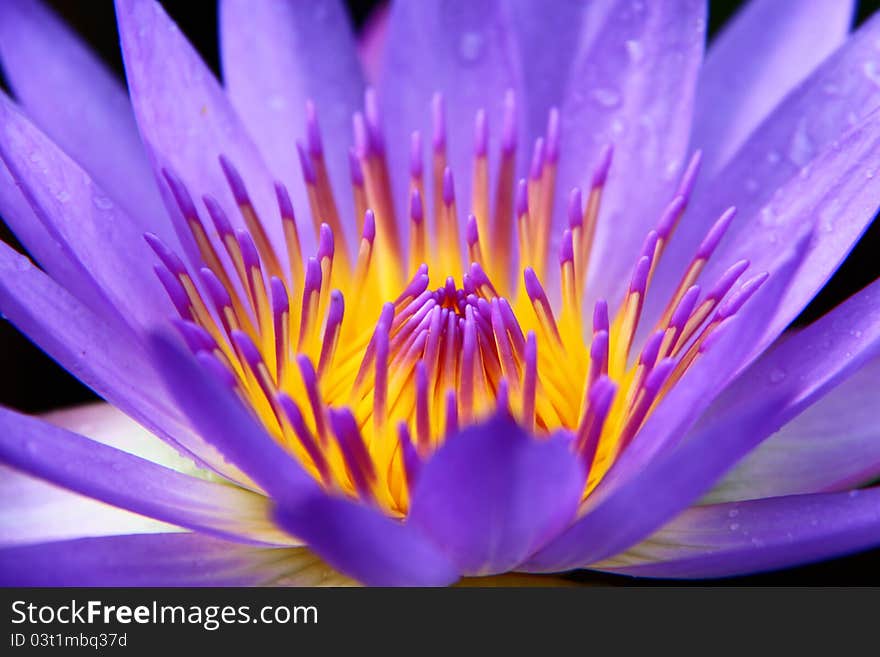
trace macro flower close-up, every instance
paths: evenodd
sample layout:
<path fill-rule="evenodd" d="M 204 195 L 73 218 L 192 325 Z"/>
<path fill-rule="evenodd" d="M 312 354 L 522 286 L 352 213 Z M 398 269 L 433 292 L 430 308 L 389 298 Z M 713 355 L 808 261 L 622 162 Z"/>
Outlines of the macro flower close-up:
<path fill-rule="evenodd" d="M 708 40 L 711 4 L 700 0 L 403 0 L 380 6 L 357 30 L 342 0 L 220 0 L 217 7 L 219 72 L 215 72 L 157 0 L 115 0 L 123 80 L 54 9 L 37 0 L 1 0 L 0 22 L 0 214 L 17 244 L 0 243 L 0 314 L 103 401 L 33 415 L 0 406 L 0 584 L 8 586 L 442 586 L 454 584 L 572 583 L 573 570 L 681 580 L 744 575 L 826 560 L 880 545 L 880 280 L 861 285 L 806 322 L 801 312 L 820 294 L 870 227 L 880 205 L 880 13 L 856 22 L 857 8 L 850 0 L 749 0 Z"/>

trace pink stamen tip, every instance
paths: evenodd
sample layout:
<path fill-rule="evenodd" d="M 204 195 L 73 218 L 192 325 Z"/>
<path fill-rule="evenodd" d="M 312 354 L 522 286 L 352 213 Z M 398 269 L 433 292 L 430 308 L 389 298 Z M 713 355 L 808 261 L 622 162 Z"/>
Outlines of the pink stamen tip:
<path fill-rule="evenodd" d="M 753 296 L 769 277 L 769 273 L 763 272 L 748 280 L 733 294 L 719 306 L 716 312 L 716 318 L 722 320 L 730 317 L 737 313 L 742 306 Z"/>
<path fill-rule="evenodd" d="M 202 199 L 207 209 L 208 213 L 211 218 L 217 232 L 222 238 L 233 234 L 233 230 L 230 222 L 225 212 L 215 198 L 209 195 L 205 195 Z"/>
<path fill-rule="evenodd" d="M 446 144 L 445 100 L 441 93 L 435 93 L 431 102 L 433 135 L 432 133 L 432 144 L 435 152 L 441 152 L 445 150 Z"/>
<path fill-rule="evenodd" d="M 548 119 L 546 141 L 547 146 L 546 151 L 546 159 L 548 164 L 554 165 L 558 162 L 560 141 L 560 116 L 558 108 L 552 107 L 549 112 Z"/>
<path fill-rule="evenodd" d="M 188 347 L 194 354 L 202 351 L 211 353 L 218 347 L 216 342 L 204 328 L 190 321 L 173 318 L 171 321 L 181 335 Z"/>
<path fill-rule="evenodd" d="M 355 112 L 352 119 L 354 140 L 354 147 L 356 155 L 361 159 L 371 156 L 370 142 L 365 118 L 361 112 Z"/>
<path fill-rule="evenodd" d="M 274 315 L 280 315 L 289 312 L 289 300 L 287 291 L 284 283 L 279 277 L 271 276 L 270 281 L 271 307 Z"/>
<path fill-rule="evenodd" d="M 307 100 L 306 105 L 306 135 L 309 153 L 315 157 L 322 157 L 323 149 L 319 125 L 315 106 L 312 100 Z"/>
<path fill-rule="evenodd" d="M 259 254 L 255 244 L 249 232 L 245 230 L 238 230 L 236 233 L 236 238 L 242 253 L 242 258 L 246 269 L 259 268 L 260 264 Z"/>
<path fill-rule="evenodd" d="M 199 217 L 192 199 L 184 183 L 173 173 L 167 169 L 163 169 L 162 173 L 177 204 L 184 216 L 189 219 Z"/>
<path fill-rule="evenodd" d="M 545 142 L 543 138 L 540 137 L 535 140 L 530 167 L 530 176 L 532 180 L 539 180 L 541 177 L 544 165 L 545 155 Z"/>
<path fill-rule="evenodd" d="M 512 90 L 508 90 L 505 95 L 504 102 L 504 112 L 502 122 L 502 151 L 505 156 L 511 156 L 515 151 L 517 147 L 517 116 L 515 95 Z"/>
<path fill-rule="evenodd" d="M 566 229 L 563 233 L 562 241 L 560 251 L 560 264 L 563 265 L 567 262 L 573 262 L 574 258 L 574 252 L 572 235 L 571 230 Z"/>
<path fill-rule="evenodd" d="M 707 295 L 707 300 L 720 301 L 730 290 L 743 273 L 747 270 L 750 264 L 748 260 L 743 259 L 738 261 L 724 272 L 716 284 Z"/>
<path fill-rule="evenodd" d="M 219 155 L 219 162 L 231 190 L 236 203 L 240 205 L 249 204 L 250 202 L 244 181 L 239 171 L 225 155 Z"/>
<path fill-rule="evenodd" d="M 290 221 L 293 221 L 295 217 L 293 206 L 287 188 L 283 183 L 276 181 L 274 184 L 274 188 L 277 202 L 282 219 Z"/>
<path fill-rule="evenodd" d="M 454 181 L 452 172 L 450 168 L 446 167 L 443 174 L 443 189 L 442 191 L 444 204 L 448 207 L 454 202 L 455 198 Z"/>
<path fill-rule="evenodd" d="M 488 148 L 488 130 L 487 115 L 485 109 L 481 109 L 476 112 L 474 130 L 475 156 L 481 158 L 486 156 Z"/>
<path fill-rule="evenodd" d="M 321 223 L 319 231 L 319 241 L 317 253 L 317 257 L 319 261 L 328 258 L 332 260 L 335 250 L 333 231 L 327 223 Z"/>
<path fill-rule="evenodd" d="M 654 366 L 665 334 L 665 330 L 659 330 L 650 335 L 646 341 L 639 358 L 639 363 L 645 367 L 650 368 Z"/>
<path fill-rule="evenodd" d="M 604 186 L 607 180 L 607 178 L 613 159 L 614 148 L 611 144 L 607 144 L 602 149 L 599 156 L 598 164 L 594 172 L 592 180 L 592 187 L 595 188 Z"/>
<path fill-rule="evenodd" d="M 352 185 L 361 189 L 364 185 L 364 178 L 360 160 L 354 147 L 353 147 L 348 150 L 349 171 Z"/>
<path fill-rule="evenodd" d="M 601 331 L 608 331 L 610 326 L 609 319 L 609 314 L 607 301 L 600 299 L 595 302 L 593 317 L 593 327 L 594 333 Z"/>
<path fill-rule="evenodd" d="M 155 264 L 154 271 L 170 299 L 180 317 L 186 320 L 192 320 L 192 315 L 189 306 L 189 301 L 184 288 L 177 277 L 172 274 L 163 264 Z"/>
<path fill-rule="evenodd" d="M 668 239 L 675 227 L 678 220 L 686 205 L 686 200 L 684 196 L 676 195 L 665 208 L 658 223 L 656 231 L 661 239 Z"/>
<path fill-rule="evenodd" d="M 376 233 L 375 216 L 372 210 L 369 209 L 365 211 L 362 235 L 363 239 L 372 244 L 375 238 Z"/>
<path fill-rule="evenodd" d="M 722 215 L 713 225 L 708 232 L 698 249 L 696 257 L 699 259 L 708 260 L 722 239 L 730 225 L 736 214 L 736 207 L 731 207 L 725 211 Z"/>
<path fill-rule="evenodd" d="M 525 179 L 521 179 L 517 186 L 515 197 L 515 209 L 517 217 L 520 217 L 528 214 L 529 208 L 528 185 Z"/>
<path fill-rule="evenodd" d="M 144 238 L 168 271 L 170 271 L 173 275 L 178 276 L 186 273 L 186 268 L 184 264 L 176 254 L 170 249 L 155 235 L 151 233 L 145 233 Z"/>
<path fill-rule="evenodd" d="M 412 188 L 410 196 L 410 217 L 414 224 L 422 224 L 424 217 L 424 210 L 420 192 L 419 192 L 418 188 Z"/>
<path fill-rule="evenodd" d="M 583 215 L 582 194 L 580 188 L 576 187 L 571 190 L 569 196 L 568 213 L 569 225 L 573 230 L 576 227 L 582 226 L 583 220 Z"/>
<path fill-rule="evenodd" d="M 196 359 L 208 376 L 219 381 L 226 387 L 231 390 L 236 390 L 237 384 L 234 374 L 221 363 L 214 354 L 202 351 L 195 354 Z"/>
<path fill-rule="evenodd" d="M 313 163 L 302 142 L 297 141 L 296 146 L 304 180 L 308 186 L 315 185 L 317 180 L 317 175 Z"/>
<path fill-rule="evenodd" d="M 679 184 L 676 194 L 685 198 L 685 202 L 688 200 L 695 184 L 701 166 L 702 158 L 702 151 L 697 149 L 692 156 Z"/>
<path fill-rule="evenodd" d="M 421 131 L 415 131 L 411 133 L 410 144 L 410 177 L 416 180 L 421 180 L 423 173 L 423 148 Z"/>
<path fill-rule="evenodd" d="M 690 317 L 696 305 L 701 290 L 698 285 L 694 285 L 687 290 L 677 305 L 669 321 L 669 326 L 679 331 L 683 328 Z"/>
<path fill-rule="evenodd" d="M 472 214 L 469 214 L 467 219 L 466 228 L 466 239 L 469 246 L 475 245 L 479 240 L 479 235 L 476 217 Z"/>
<path fill-rule="evenodd" d="M 633 274 L 630 285 L 630 293 L 633 294 L 637 293 L 643 296 L 646 290 L 648 277 L 649 276 L 651 261 L 649 257 L 643 255 L 639 260 Z"/>

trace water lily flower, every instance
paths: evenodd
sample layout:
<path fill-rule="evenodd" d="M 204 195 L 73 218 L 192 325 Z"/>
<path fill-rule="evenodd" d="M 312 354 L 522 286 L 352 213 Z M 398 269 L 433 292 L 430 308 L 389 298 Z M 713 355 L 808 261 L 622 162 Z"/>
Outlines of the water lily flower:
<path fill-rule="evenodd" d="M 470 577 L 592 569 L 653 577 L 713 577 L 766 570 L 865 549 L 880 543 L 880 471 L 880 282 L 873 283 L 804 329 L 785 330 L 841 264 L 880 206 L 880 17 L 849 35 L 850 1 L 749 2 L 704 52 L 706 7 L 702 0 L 565 2 L 420 0 L 394 3 L 359 50 L 341 2 L 220 1 L 221 84 L 155 0 L 116 0 L 128 92 L 60 19 L 33 0 L 0 2 L 0 58 L 15 99 L 0 97 L 0 213 L 38 264 L 3 244 L 0 250 L 0 312 L 30 339 L 108 402 L 38 418 L 0 409 L 0 581 L 20 585 L 340 584 L 445 585 Z"/>

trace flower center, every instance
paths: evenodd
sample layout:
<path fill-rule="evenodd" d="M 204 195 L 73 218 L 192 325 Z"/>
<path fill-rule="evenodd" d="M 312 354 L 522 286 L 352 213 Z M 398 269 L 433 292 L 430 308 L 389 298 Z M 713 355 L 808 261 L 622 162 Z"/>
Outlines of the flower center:
<path fill-rule="evenodd" d="M 586 194 L 575 188 L 569 196 L 569 220 L 555 264 L 549 250 L 560 138 L 558 112 L 551 110 L 546 135 L 535 141 L 528 178 L 516 181 L 515 102 L 507 96 L 498 171 L 488 171 L 488 125 L 484 111 L 476 113 L 471 213 L 461 222 L 453 175 L 447 163 L 443 98 L 435 96 L 429 176 L 424 175 L 421 135 L 413 133 L 406 249 L 394 207 L 377 102 L 368 90 L 364 112 L 354 116 L 355 146 L 350 153 L 351 176 L 360 240 L 350 249 L 330 184 L 314 106 L 308 104 L 307 143 L 297 145 L 318 243 L 317 254 L 304 259 L 293 207 L 284 185 L 274 185 L 286 243 L 272 244 L 233 163 L 219 159 L 241 214 L 238 231 L 213 197 L 203 197 L 210 224 L 201 217 L 184 184 L 170 171 L 162 172 L 185 220 L 182 233 L 195 243 L 191 269 L 153 235 L 146 236 L 161 261 L 156 272 L 181 317 L 174 321 L 190 348 L 204 357 L 276 438 L 326 487 L 376 503 L 392 515 L 405 515 L 421 462 L 460 428 L 498 411 L 510 414 L 538 439 L 561 430 L 571 438 L 571 447 L 589 471 L 585 497 L 633 438 L 654 407 L 701 353 L 707 338 L 755 292 L 765 277 L 754 277 L 729 294 L 749 264 L 738 261 L 705 295 L 695 283 L 734 215 L 730 209 L 712 227 L 637 357 L 630 357 L 652 273 L 686 207 L 700 160 L 695 156 L 654 231 L 648 234 L 625 297 L 614 314 L 602 300 L 585 317 L 582 301 L 588 264 L 613 150 L 605 148 Z M 552 265 L 560 267 L 560 302 L 554 307 L 540 280 Z M 432 208 L 425 208 L 426 188 L 431 189 Z"/>

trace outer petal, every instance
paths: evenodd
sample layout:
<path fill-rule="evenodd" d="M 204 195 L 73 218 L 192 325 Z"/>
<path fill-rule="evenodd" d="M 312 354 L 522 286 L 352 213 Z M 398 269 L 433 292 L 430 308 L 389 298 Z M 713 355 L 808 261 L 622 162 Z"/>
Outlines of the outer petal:
<path fill-rule="evenodd" d="M 155 534 L 92 538 L 0 549 L 0 582 L 5 586 L 96 586 L 104 587 L 217 586 L 262 586 L 276 584 L 297 586 L 344 585 L 351 582 L 335 573 L 305 548 L 268 549 L 241 545 L 197 534 Z"/>
<path fill-rule="evenodd" d="M 8 100 L 0 95 L 0 155 L 36 215 L 49 233 L 80 265 L 80 272 L 87 272 L 133 327 L 147 327 L 169 314 L 170 304 L 163 297 L 151 268 L 152 258 L 140 230 L 132 221 L 83 170 L 19 113 Z"/>
<path fill-rule="evenodd" d="M 508 18 L 499 0 L 478 3 L 465 0 L 426 0 L 418 2 L 396 2 L 391 7 L 383 65 L 378 90 L 385 118 L 386 141 L 395 188 L 395 200 L 398 208 L 406 208 L 408 181 L 407 177 L 411 131 L 419 129 L 428 143 L 431 133 L 431 98 L 436 91 L 444 95 L 447 121 L 449 165 L 455 176 L 456 196 L 462 209 L 471 203 L 470 180 L 473 158 L 474 119 L 478 109 L 485 109 L 490 128 L 500 135 L 505 94 L 510 89 L 519 90 L 518 61 Z"/>
<path fill-rule="evenodd" d="M 375 586 L 441 586 L 453 583 L 459 576 L 458 572 L 438 548 L 413 527 L 391 519 L 375 509 L 359 503 L 319 494 L 293 505 L 280 505 L 276 515 L 277 522 L 290 532 L 294 532 L 333 567 L 365 584 Z"/>
<path fill-rule="evenodd" d="M 485 575 L 501 573 L 513 569 L 563 528 L 575 514 L 585 484 L 585 471 L 571 451 L 569 442 L 560 436 L 541 442 L 522 431 L 512 419 L 498 417 L 484 424 L 469 428 L 447 441 L 422 469 L 412 496 L 408 522 L 420 529 L 445 551 L 464 575 Z"/>
<path fill-rule="evenodd" d="M 819 0 L 795 3 L 781 3 L 775 0 L 752 0 L 732 19 L 712 42 L 700 73 L 691 143 L 703 151 L 702 174 L 709 177 L 718 170 L 776 105 L 820 63 L 845 41 L 854 12 L 854 2 L 847 0 Z"/>
<path fill-rule="evenodd" d="M 221 203 L 232 221 L 240 227 L 244 225 L 218 162 L 218 156 L 224 154 L 239 169 L 271 242 L 279 249 L 285 243 L 270 176 L 261 157 L 217 80 L 156 0 L 117 0 L 116 9 L 123 55 L 132 102 L 141 134 L 155 169 L 171 168 L 183 179 L 196 199 L 209 193 Z M 161 187 L 168 211 L 177 216 L 180 212 L 164 183 Z M 301 231 L 305 253 L 313 253 L 314 245 L 311 231 Z"/>
<path fill-rule="evenodd" d="M 30 544 L 78 538 L 120 534 L 168 532 L 180 531 L 175 527 L 163 522 L 132 513 L 66 490 L 0 465 L 0 497 L 4 502 L 0 509 L 0 547 L 22 544 Z"/>
<path fill-rule="evenodd" d="M 646 234 L 658 222 L 663 206 L 670 201 L 686 156 L 697 75 L 703 52 L 705 23 L 705 3 L 700 0 L 634 3 L 620 0 L 613 5 L 589 47 L 580 52 L 570 78 L 570 84 L 562 110 L 562 147 L 559 165 L 558 189 L 565 195 L 575 185 L 588 188 L 603 146 L 614 144 L 614 161 L 606 184 L 588 286 L 594 296 L 616 301 L 622 292 Z M 557 253 L 567 215 L 564 207 L 557 207 L 551 238 L 552 253 Z M 554 267 L 547 274 L 559 276 Z"/>
<path fill-rule="evenodd" d="M 761 399 L 784 392 L 789 401 L 776 412 L 782 424 L 803 413 L 747 457 L 709 496 L 716 501 L 821 491 L 848 486 L 852 481 L 865 481 L 878 466 L 880 446 L 874 438 L 880 429 L 874 402 L 880 398 L 877 357 L 880 352 L 880 282 L 876 282 L 806 328 L 781 340 L 737 380 L 708 411 L 700 424 L 707 425 L 721 421 L 733 409 L 759 404 Z"/>
<path fill-rule="evenodd" d="M 600 569 L 640 576 L 700 578 L 726 576 L 767 570 L 826 559 L 880 544 L 880 488 L 838 493 L 791 496 L 698 507 L 687 510 L 645 542 L 613 560 L 595 566 Z"/>
<path fill-rule="evenodd" d="M 170 241 L 174 237 L 154 182 L 124 87 L 75 34 L 37 0 L 8 0 L 0 4 L 0 58 L 9 83 L 30 118 L 72 158 L 78 162 L 102 188 L 136 220 L 143 230 L 149 230 Z"/>
<path fill-rule="evenodd" d="M 351 118 L 362 102 L 363 82 L 354 39 L 345 8 L 339 0 L 250 2 L 243 0 L 224 0 L 220 5 L 221 49 L 224 79 L 231 100 L 263 155 L 272 173 L 285 183 L 304 223 L 308 224 L 308 201 L 295 143 L 305 136 L 306 101 L 312 99 L 319 114 L 326 161 L 343 225 L 349 228 L 349 243 L 354 244 L 356 230 L 347 155 L 351 140 Z"/>
<path fill-rule="evenodd" d="M 37 345 L 102 397 L 132 417 L 158 436 L 198 462 L 232 480 L 243 483 L 249 481 L 235 467 L 223 460 L 217 452 L 182 421 L 174 401 L 167 395 L 147 355 L 130 335 L 107 325 L 31 264 L 28 260 L 4 244 L 0 244 L 0 312 Z"/>
<path fill-rule="evenodd" d="M 206 481 L 185 475 L 33 418 L 0 409 L 0 462 L 31 475 L 115 506 L 177 525 L 247 542 L 289 545 L 292 539 L 276 528 L 269 518 L 269 503 L 264 497 L 242 489 Z M 5 504 L 14 505 L 15 499 L 6 499 Z"/>
<path fill-rule="evenodd" d="M 763 254 L 775 249 L 771 239 L 783 239 L 782 225 L 792 222 L 792 215 L 780 211 L 787 206 L 806 222 L 806 202 L 787 194 L 783 199 L 781 188 L 797 196 L 806 193 L 814 202 L 825 195 L 845 201 L 844 191 L 833 173 L 820 171 L 820 162 L 832 163 L 835 144 L 847 149 L 857 125 L 868 128 L 867 118 L 880 104 L 880 54 L 875 45 L 880 36 L 880 14 L 864 24 L 852 37 L 782 101 L 753 133 L 726 166 L 697 191 L 688 211 L 678 226 L 652 282 L 652 292 L 646 303 L 646 318 L 655 317 L 671 293 L 711 224 L 731 205 L 738 207 L 738 213 L 713 260 L 720 267 L 735 255 L 730 247 L 764 245 Z M 852 232 L 839 227 L 821 232 L 818 244 L 835 263 L 841 261 L 854 240 Z M 853 186 L 867 185 L 877 162 L 863 161 L 857 171 L 851 171 Z M 873 214 L 874 208 L 864 207 L 864 214 L 844 216 L 847 221 L 861 221 L 863 226 Z M 815 269 L 815 278 L 825 281 L 827 265 Z M 837 162 L 854 160 L 855 153 L 838 153 Z M 844 213 L 844 207 L 826 209 L 838 216 Z M 711 280 L 708 270 L 703 279 Z"/>

